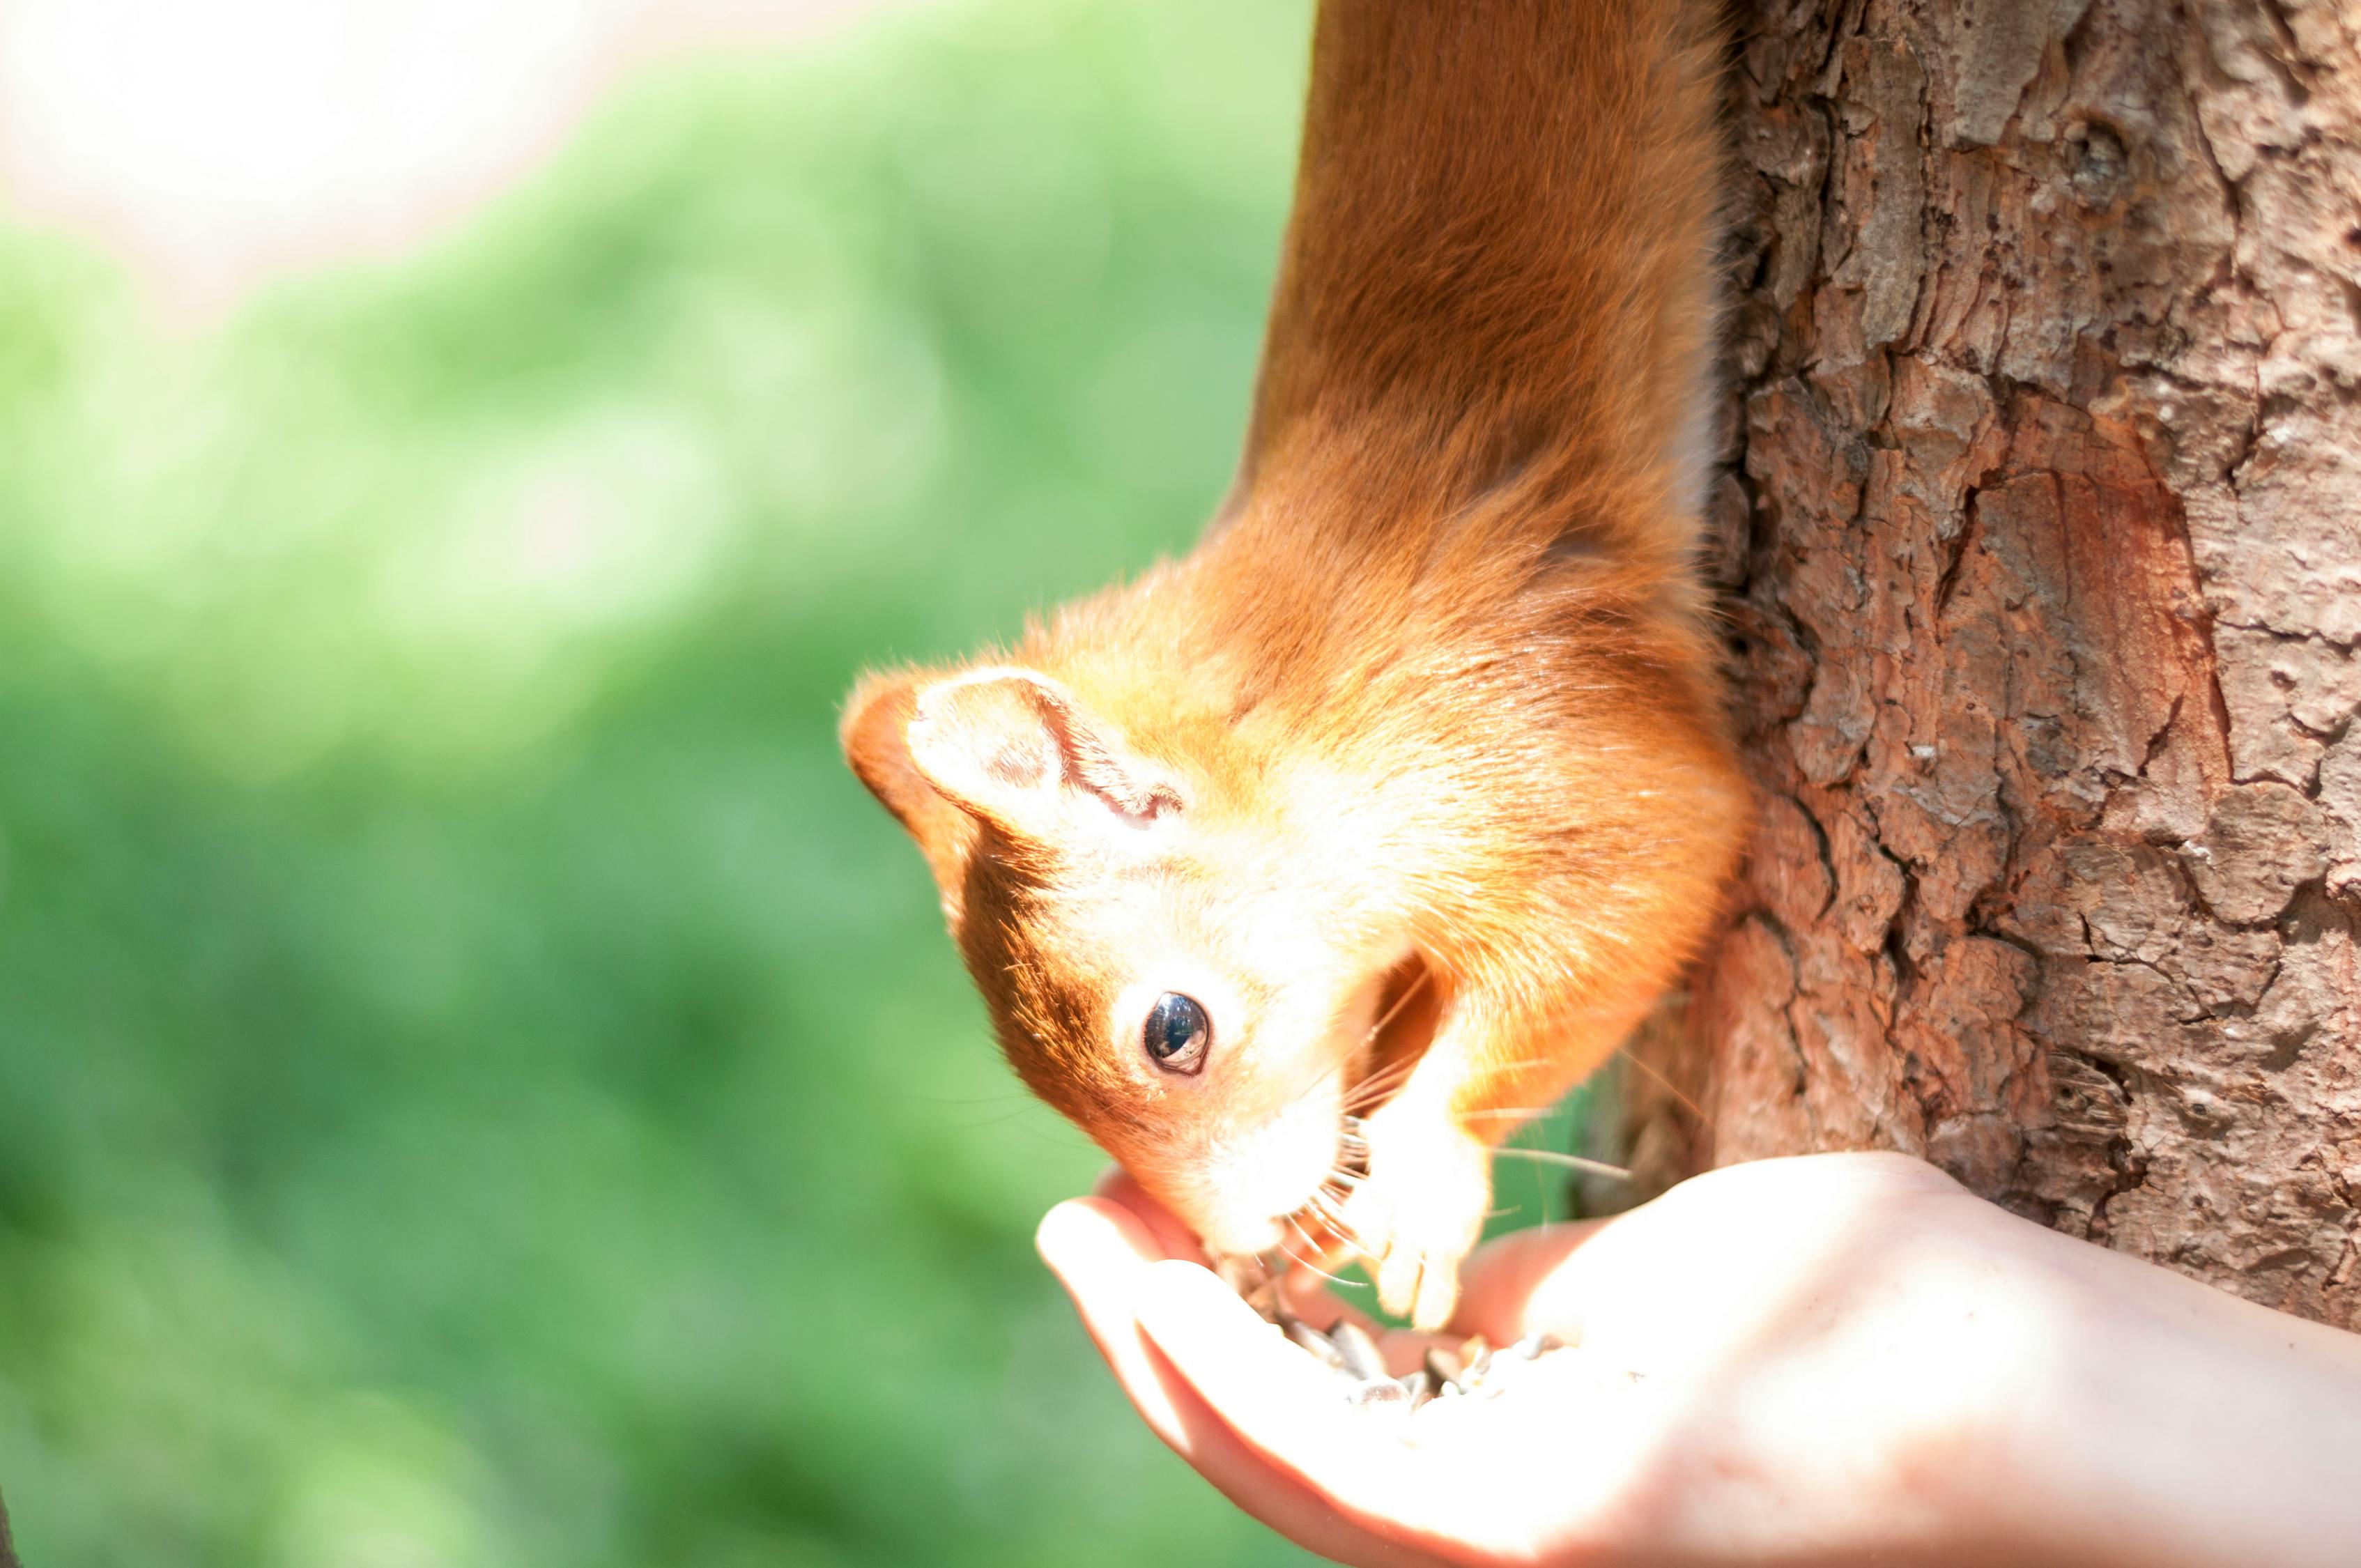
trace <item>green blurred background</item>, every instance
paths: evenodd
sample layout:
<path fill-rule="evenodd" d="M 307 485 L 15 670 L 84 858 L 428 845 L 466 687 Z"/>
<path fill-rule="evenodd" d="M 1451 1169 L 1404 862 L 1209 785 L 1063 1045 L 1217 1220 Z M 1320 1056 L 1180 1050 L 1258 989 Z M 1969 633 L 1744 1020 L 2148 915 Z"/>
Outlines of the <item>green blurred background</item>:
<path fill-rule="evenodd" d="M 23 227 L 0 232 L 0 1480 L 28 1564 L 397 1568 L 888 1563 L 1203 1563 L 1300 1560 L 1205 1489 L 1135 1423 L 1029 1247 L 1038 1212 L 1090 1181 L 1100 1157 L 1005 1074 L 945 938 L 920 862 L 836 760 L 833 706 L 863 663 L 944 654 L 1015 630 L 1026 612 L 1185 546 L 1229 477 L 1290 176 L 1309 7 L 1302 0 L 979 0 L 881 14 L 815 43 L 671 65 L 620 92 L 555 161 L 422 256 L 302 277 L 201 328 L 159 321 L 94 251 Z"/>

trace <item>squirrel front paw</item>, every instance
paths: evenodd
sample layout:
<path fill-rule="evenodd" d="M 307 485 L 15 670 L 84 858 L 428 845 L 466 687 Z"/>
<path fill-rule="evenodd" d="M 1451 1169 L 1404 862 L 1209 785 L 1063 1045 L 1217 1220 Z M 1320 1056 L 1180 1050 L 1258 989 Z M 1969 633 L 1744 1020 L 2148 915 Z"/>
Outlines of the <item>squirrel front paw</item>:
<path fill-rule="evenodd" d="M 1385 1311 L 1408 1318 L 1420 1332 L 1438 1332 L 1447 1323 L 1457 1299 L 1459 1266 L 1478 1237 L 1490 1199 L 1489 1163 L 1485 1146 L 1440 1115 L 1416 1113 L 1399 1102 L 1378 1111 L 1361 1126 L 1367 1146 L 1367 1170 L 1342 1211 L 1354 1245 L 1368 1263 Z"/>

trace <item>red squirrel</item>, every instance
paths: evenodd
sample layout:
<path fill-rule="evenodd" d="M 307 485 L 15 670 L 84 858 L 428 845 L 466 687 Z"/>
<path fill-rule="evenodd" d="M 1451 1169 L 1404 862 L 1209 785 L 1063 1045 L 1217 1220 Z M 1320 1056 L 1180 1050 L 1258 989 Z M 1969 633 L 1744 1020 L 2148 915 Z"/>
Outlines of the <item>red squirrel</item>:
<path fill-rule="evenodd" d="M 852 769 L 917 840 L 1005 1055 L 1030 1089 L 1084 1129 L 1222 1256 L 1357 1251 L 1388 1310 L 1441 1328 L 1490 1199 L 1488 1148 L 1605 1058 L 1672 982 L 1713 921 L 1750 815 L 1720 707 L 1711 607 L 1695 569 L 1713 326 L 1716 46 L 1706 5 L 1688 0 L 1324 0 L 1318 11 L 1299 176 L 1238 476 L 1196 550 L 1030 625 L 1016 646 L 956 665 L 873 674 L 851 696 L 840 733 Z"/>

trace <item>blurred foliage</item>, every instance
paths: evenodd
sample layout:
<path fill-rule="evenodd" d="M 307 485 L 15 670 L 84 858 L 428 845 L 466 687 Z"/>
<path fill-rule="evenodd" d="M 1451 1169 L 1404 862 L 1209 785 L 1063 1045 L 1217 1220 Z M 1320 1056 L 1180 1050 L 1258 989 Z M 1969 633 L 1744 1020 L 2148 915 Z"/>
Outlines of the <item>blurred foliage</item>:
<path fill-rule="evenodd" d="M 1144 1564 L 1298 1561 L 1187 1475 L 1123 1407 L 1028 1244 L 1038 1212 L 1091 1179 L 1096 1154 L 1018 1091 L 992 1053 L 917 858 L 836 761 L 833 706 L 862 663 L 948 653 L 1015 630 L 1026 611 L 1185 546 L 1228 478 L 1284 208 L 1309 17 L 1302 0 L 997 0 L 886 14 L 815 45 L 667 69 L 621 95 L 556 164 L 428 255 L 283 286 L 224 324 L 170 324 L 93 257 L 38 235 L 0 234 L 0 1482 L 30 1564 L 382 1568 L 887 1563 Z"/>

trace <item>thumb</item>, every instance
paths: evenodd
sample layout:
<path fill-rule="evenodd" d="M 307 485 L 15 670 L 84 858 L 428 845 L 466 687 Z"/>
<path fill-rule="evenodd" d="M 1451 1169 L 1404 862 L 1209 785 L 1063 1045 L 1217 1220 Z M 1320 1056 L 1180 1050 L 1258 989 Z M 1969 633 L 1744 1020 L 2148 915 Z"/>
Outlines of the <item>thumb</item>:
<path fill-rule="evenodd" d="M 1612 1221 L 1586 1221 L 1533 1227 L 1494 1240 L 1473 1252 L 1462 1268 L 1461 1296 L 1449 1328 L 1457 1334 L 1481 1334 L 1494 1343 L 1508 1343 L 1535 1332 L 1547 1332 L 1575 1343 L 1580 1339 L 1579 1314 L 1562 1290 L 1547 1300 L 1536 1300 L 1536 1292 L 1575 1253 L 1599 1234 Z"/>

